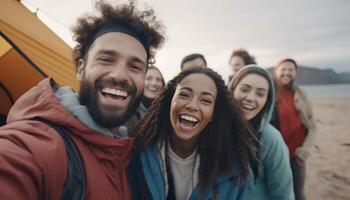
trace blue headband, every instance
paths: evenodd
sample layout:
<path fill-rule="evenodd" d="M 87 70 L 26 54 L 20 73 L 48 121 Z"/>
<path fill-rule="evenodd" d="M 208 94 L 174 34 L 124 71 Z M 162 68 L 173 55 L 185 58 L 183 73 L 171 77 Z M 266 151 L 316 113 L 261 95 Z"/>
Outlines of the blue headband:
<path fill-rule="evenodd" d="M 112 32 L 119 32 L 127 34 L 133 37 L 139 41 L 141 43 L 145 50 L 147 55 L 147 63 L 150 57 L 150 51 L 146 42 L 142 35 L 138 33 L 134 30 L 124 25 L 116 24 L 107 24 L 103 26 L 93 35 L 93 37 L 88 41 L 86 46 L 82 52 L 82 56 L 84 56 L 91 45 L 97 38 L 104 34 Z"/>

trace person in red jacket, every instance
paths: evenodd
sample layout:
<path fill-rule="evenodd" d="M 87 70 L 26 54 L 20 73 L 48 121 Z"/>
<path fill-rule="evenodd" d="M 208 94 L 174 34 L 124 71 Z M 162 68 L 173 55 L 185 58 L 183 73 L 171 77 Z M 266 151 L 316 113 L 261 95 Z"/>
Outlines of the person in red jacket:
<path fill-rule="evenodd" d="M 76 66 L 77 78 L 80 82 L 80 90 L 79 95 L 69 87 L 59 87 L 52 78 L 45 79 L 22 96 L 11 109 L 8 116 L 7 125 L 0 127 L 0 199 L 60 199 L 67 182 L 69 165 L 67 149 L 63 140 L 51 123 L 61 127 L 70 138 L 80 156 L 82 165 L 81 169 L 85 178 L 84 195 L 81 199 L 130 199 L 131 195 L 127 170 L 127 166 L 131 158 L 132 140 L 128 138 L 126 128 L 121 125 L 132 115 L 138 104 L 143 91 L 145 74 L 148 65 L 153 60 L 154 50 L 161 46 L 164 40 L 163 27 L 154 15 L 153 10 L 140 11 L 132 4 L 111 5 L 102 1 L 95 4 L 98 12 L 78 19 L 77 23 L 73 30 L 77 45 L 74 49 L 74 59 Z"/>
<path fill-rule="evenodd" d="M 281 133 L 284 140 L 288 147 L 289 151 L 291 168 L 293 175 L 293 179 L 295 198 L 297 200 L 305 200 L 304 188 L 306 173 L 306 162 L 311 152 L 311 150 L 314 146 L 317 133 L 317 128 L 311 102 L 305 91 L 297 84 L 295 83 L 298 67 L 297 63 L 294 59 L 288 58 L 284 58 L 277 63 L 274 69 L 274 80 L 276 87 L 276 101 L 275 110 L 271 122 Z"/>

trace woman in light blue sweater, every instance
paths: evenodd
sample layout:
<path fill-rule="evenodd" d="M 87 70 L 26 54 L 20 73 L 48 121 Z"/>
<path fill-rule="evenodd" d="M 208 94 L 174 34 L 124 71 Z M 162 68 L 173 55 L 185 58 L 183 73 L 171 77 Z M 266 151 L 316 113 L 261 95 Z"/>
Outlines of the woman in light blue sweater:
<path fill-rule="evenodd" d="M 254 172 L 247 189 L 243 195 L 243 199 L 248 200 L 289 200 L 294 199 L 292 174 L 290 169 L 288 149 L 283 140 L 280 133 L 273 126 L 269 124 L 272 115 L 274 103 L 274 92 L 273 83 L 271 78 L 267 71 L 256 65 L 248 65 L 240 70 L 229 85 L 229 89 L 236 103 L 242 110 L 245 117 L 254 131 L 259 141 L 257 151 L 258 158 L 261 162 L 258 168 L 251 170 Z"/>

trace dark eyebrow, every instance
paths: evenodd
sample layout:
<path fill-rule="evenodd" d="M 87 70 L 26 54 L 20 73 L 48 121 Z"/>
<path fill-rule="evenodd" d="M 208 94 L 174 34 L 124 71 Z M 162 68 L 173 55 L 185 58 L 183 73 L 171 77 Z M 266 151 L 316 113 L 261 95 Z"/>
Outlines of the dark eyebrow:
<path fill-rule="evenodd" d="M 141 59 L 137 57 L 133 56 L 132 59 L 133 62 L 137 62 L 143 65 L 146 65 L 146 63 Z"/>
<path fill-rule="evenodd" d="M 244 83 L 241 85 L 249 87 L 250 89 L 251 87 L 251 85 Z"/>
<path fill-rule="evenodd" d="M 113 56 L 118 56 L 119 54 L 119 53 L 113 50 L 103 49 L 101 50 L 100 50 L 95 54 L 98 55 L 104 54 L 108 55 Z M 143 65 L 147 65 L 146 64 L 141 58 L 134 56 L 132 56 L 131 59 L 133 62 L 137 62 Z"/>
<path fill-rule="evenodd" d="M 116 52 L 112 50 L 108 50 L 102 49 L 103 50 L 99 50 L 96 54 L 97 55 L 104 54 L 113 55 L 111 56 L 118 55 L 117 52 Z"/>
<path fill-rule="evenodd" d="M 216 97 L 214 95 L 209 92 L 203 91 L 205 92 L 200 93 L 203 95 L 207 95 L 212 96 L 215 100 Z M 191 92 L 193 91 L 193 89 L 189 87 L 183 87 L 179 89 L 182 90 L 187 90 Z"/>
<path fill-rule="evenodd" d="M 187 91 L 192 92 L 193 91 L 192 88 L 188 87 L 181 87 L 180 90 L 189 90 Z"/>
<path fill-rule="evenodd" d="M 251 85 L 244 83 L 241 85 L 249 87 L 250 89 L 251 87 Z M 264 88 L 257 88 L 257 90 L 261 90 L 266 91 L 268 90 Z"/>
<path fill-rule="evenodd" d="M 212 96 L 215 100 L 216 98 L 214 95 L 209 92 L 202 92 L 202 95 L 207 95 Z"/>

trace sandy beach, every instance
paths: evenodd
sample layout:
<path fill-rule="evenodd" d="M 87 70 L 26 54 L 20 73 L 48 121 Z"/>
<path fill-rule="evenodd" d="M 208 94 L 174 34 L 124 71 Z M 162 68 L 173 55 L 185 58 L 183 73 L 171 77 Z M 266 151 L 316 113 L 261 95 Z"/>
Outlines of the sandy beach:
<path fill-rule="evenodd" d="M 346 99 L 312 99 L 314 111 L 318 128 L 317 146 L 313 149 L 310 157 L 307 161 L 306 194 L 307 200 L 350 200 L 350 98 Z"/>

